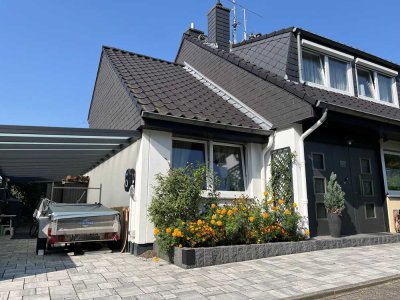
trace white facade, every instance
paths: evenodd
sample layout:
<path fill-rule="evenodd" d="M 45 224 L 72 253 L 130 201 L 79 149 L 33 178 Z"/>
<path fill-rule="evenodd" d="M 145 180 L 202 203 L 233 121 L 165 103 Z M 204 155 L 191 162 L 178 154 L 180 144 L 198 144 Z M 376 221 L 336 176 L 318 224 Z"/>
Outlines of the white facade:
<path fill-rule="evenodd" d="M 129 207 L 129 194 L 124 189 L 125 171 L 130 168 L 135 168 L 136 164 L 140 142 L 140 139 L 134 143 L 101 164 L 84 175 L 90 177 L 89 188 L 98 188 L 102 184 L 101 199 L 101 203 L 107 207 Z M 99 190 L 88 190 L 87 203 L 92 203 L 99 202 Z"/>
<path fill-rule="evenodd" d="M 267 183 L 269 179 L 271 172 L 269 164 L 271 157 L 271 151 L 282 148 L 289 147 L 292 153 L 296 154 L 295 161 L 292 166 L 293 186 L 293 192 L 294 202 L 298 204 L 299 210 L 302 216 L 308 216 L 308 203 L 307 199 L 301 199 L 302 191 L 303 187 L 301 178 L 302 166 L 304 169 L 305 166 L 303 157 L 299 157 L 305 152 L 300 149 L 300 138 L 303 132 L 302 125 L 300 124 L 293 124 L 292 126 L 278 130 L 276 132 L 272 148 L 270 152 L 266 154 L 267 170 Z"/>
<path fill-rule="evenodd" d="M 97 187 L 102 183 L 102 203 L 109 207 L 130 206 L 129 241 L 137 244 L 146 244 L 154 242 L 153 225 L 148 218 L 148 211 L 152 198 L 157 174 L 166 174 L 170 168 L 172 155 L 172 142 L 174 138 L 172 133 L 168 132 L 144 129 L 142 133 L 142 138 L 85 175 L 90 176 L 90 187 Z M 263 178 L 263 160 L 262 153 L 265 145 L 253 143 L 243 144 L 245 163 L 245 192 L 230 192 L 235 198 L 243 194 L 262 200 L 265 188 Z M 272 150 L 286 147 L 290 147 L 291 151 L 298 153 L 298 140 L 302 132 L 301 124 L 277 132 Z M 134 168 L 136 172 L 136 183 L 133 197 L 130 193 L 125 192 L 123 187 L 125 172 L 129 168 Z M 298 164 L 293 164 L 294 199 L 297 203 L 300 193 L 298 189 L 300 173 Z M 88 203 L 97 202 L 98 196 L 96 191 L 89 191 Z M 270 156 L 268 152 L 265 160 L 268 165 Z M 271 173 L 268 167 L 267 174 Z"/>

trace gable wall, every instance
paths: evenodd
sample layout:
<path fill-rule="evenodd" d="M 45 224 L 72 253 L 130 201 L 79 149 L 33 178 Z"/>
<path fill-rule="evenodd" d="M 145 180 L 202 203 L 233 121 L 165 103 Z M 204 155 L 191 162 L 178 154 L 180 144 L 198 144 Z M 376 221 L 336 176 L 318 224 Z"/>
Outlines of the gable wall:
<path fill-rule="evenodd" d="M 141 118 L 139 109 L 137 108 L 120 81 L 117 75 L 112 68 L 110 63 L 104 54 L 99 67 L 99 71 L 94 90 L 88 122 L 90 128 L 116 129 L 129 130 L 135 130 L 141 125 Z"/>
<path fill-rule="evenodd" d="M 252 74 L 216 55 L 196 45 L 189 41 L 184 40 L 179 54 L 177 58 L 177 62 L 182 64 L 186 62 L 201 73 L 239 99 L 272 123 L 274 127 L 279 127 L 306 119 L 312 117 L 314 112 L 311 105 L 278 87 Z"/>

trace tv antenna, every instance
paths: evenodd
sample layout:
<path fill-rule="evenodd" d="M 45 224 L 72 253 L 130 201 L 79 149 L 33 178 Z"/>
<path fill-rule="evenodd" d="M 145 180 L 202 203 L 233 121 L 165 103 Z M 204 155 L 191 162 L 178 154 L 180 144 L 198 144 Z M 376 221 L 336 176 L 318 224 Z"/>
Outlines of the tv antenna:
<path fill-rule="evenodd" d="M 236 14 L 236 5 L 238 5 L 243 11 L 243 40 L 247 40 L 247 12 L 255 15 L 261 18 L 263 18 L 263 16 L 254 11 L 247 8 L 242 5 L 237 3 L 236 0 L 226 0 L 234 5 L 232 9 L 233 13 L 233 18 L 232 29 L 233 27 L 232 36 L 232 40 L 235 45 L 237 42 L 237 28 L 241 23 L 237 21 Z"/>

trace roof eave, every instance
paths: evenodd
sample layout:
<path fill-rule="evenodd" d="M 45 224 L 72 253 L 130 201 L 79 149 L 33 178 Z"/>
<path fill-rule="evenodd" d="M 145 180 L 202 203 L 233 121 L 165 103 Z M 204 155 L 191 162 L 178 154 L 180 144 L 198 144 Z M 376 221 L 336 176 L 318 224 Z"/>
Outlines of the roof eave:
<path fill-rule="evenodd" d="M 184 117 L 179 117 L 167 115 L 162 115 L 157 113 L 142 111 L 142 118 L 154 119 L 159 120 L 167 121 L 184 124 L 199 126 L 218 129 L 231 131 L 245 133 L 263 136 L 267 136 L 271 135 L 274 131 L 263 129 L 251 128 L 233 125 L 222 124 L 199 120 L 183 118 Z"/>

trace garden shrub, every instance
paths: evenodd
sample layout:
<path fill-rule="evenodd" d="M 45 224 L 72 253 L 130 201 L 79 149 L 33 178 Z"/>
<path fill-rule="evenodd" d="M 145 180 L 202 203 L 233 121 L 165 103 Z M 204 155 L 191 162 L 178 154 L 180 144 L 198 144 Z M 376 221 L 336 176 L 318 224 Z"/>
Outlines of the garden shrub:
<path fill-rule="evenodd" d="M 263 193 L 265 197 L 261 202 L 245 196 L 232 200 L 229 204 L 218 205 L 219 200 L 217 194 L 211 190 L 209 198 L 202 198 L 202 191 L 207 173 L 207 167 L 194 168 L 191 166 L 186 168 L 172 170 L 165 176 L 160 175 L 156 178 L 159 184 L 156 188 L 152 203 L 149 210 L 150 219 L 155 225 L 154 234 L 162 252 L 167 252 L 174 247 L 207 247 L 223 245 L 230 245 L 303 240 L 306 236 L 299 224 L 301 217 L 297 210 L 297 205 L 282 199 L 275 199 L 267 192 Z"/>

